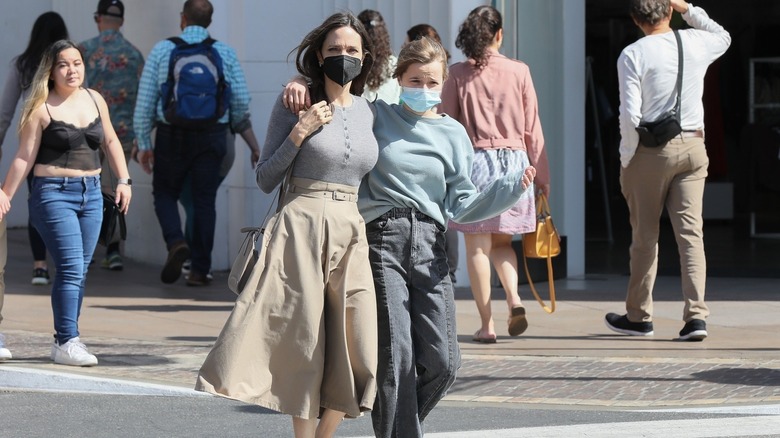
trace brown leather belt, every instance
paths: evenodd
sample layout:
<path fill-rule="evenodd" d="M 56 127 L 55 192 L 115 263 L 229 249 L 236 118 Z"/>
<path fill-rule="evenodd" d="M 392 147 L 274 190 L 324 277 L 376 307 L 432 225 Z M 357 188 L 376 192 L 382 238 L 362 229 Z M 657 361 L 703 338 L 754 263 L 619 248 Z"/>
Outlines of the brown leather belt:
<path fill-rule="evenodd" d="M 684 138 L 703 138 L 704 134 L 703 130 L 699 129 L 698 130 L 686 131 L 682 131 L 681 133 L 681 137 Z"/>

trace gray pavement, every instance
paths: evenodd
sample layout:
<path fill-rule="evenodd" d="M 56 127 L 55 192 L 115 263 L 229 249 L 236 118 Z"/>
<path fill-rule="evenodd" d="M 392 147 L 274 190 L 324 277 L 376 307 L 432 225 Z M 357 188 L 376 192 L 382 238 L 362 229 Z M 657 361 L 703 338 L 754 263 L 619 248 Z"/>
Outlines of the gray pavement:
<path fill-rule="evenodd" d="M 493 306 L 499 338 L 495 345 L 477 344 L 469 339 L 480 323 L 468 289 L 457 289 L 457 322 L 464 364 L 446 401 L 479 407 L 494 405 L 535 407 L 641 409 L 752 406 L 758 404 L 780 405 L 780 279 L 710 277 L 708 281 L 708 300 L 712 314 L 708 322 L 709 338 L 699 344 L 673 341 L 683 324 L 679 278 L 659 277 L 655 295 L 655 336 L 644 338 L 622 337 L 606 329 L 602 318 L 607 311 L 622 312 L 626 276 L 590 276 L 557 281 L 558 309 L 552 316 L 543 312 L 524 285 L 521 289 L 531 326 L 520 338 L 506 336 L 506 306 L 500 290 L 495 290 Z M 226 273 L 216 273 L 213 287 L 187 288 L 182 280 L 171 286 L 159 282 L 159 267 L 128 261 L 121 273 L 100 269 L 98 260 L 90 270 L 80 323 L 81 337 L 101 363 L 95 368 L 76 368 L 52 364 L 48 356 L 52 330 L 49 288 L 29 285 L 31 268 L 25 230 L 9 230 L 9 261 L 6 270 L 6 296 L 1 329 L 15 358 L 0 365 L 0 391 L 45 390 L 126 393 L 131 388 L 145 394 L 199 397 L 191 389 L 199 367 L 232 308 L 234 297 L 226 288 Z"/>

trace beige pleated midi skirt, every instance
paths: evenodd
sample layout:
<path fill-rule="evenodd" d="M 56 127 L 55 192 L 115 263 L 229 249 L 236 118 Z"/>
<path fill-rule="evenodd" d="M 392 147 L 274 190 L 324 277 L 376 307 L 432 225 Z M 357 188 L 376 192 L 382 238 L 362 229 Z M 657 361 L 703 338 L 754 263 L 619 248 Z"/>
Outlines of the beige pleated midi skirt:
<path fill-rule="evenodd" d="M 377 340 L 376 301 L 365 233 L 365 224 L 357 209 L 357 188 L 301 178 L 292 178 L 290 190 L 284 196 L 282 209 L 267 223 L 264 253 L 265 266 L 255 288 L 247 287 L 240 296 L 221 333 L 199 372 L 195 389 L 257 405 L 302 418 L 316 418 L 324 407 L 343 412 L 350 417 L 355 417 L 372 408 L 376 392 Z"/>

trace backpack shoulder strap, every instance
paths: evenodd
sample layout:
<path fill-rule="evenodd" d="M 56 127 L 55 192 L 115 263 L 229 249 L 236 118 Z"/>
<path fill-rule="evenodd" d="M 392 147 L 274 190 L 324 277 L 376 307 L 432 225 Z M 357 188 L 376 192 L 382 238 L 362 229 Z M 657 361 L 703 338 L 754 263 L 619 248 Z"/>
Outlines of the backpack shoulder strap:
<path fill-rule="evenodd" d="M 183 45 L 187 44 L 186 43 L 182 38 L 178 37 L 171 37 L 167 40 L 173 42 L 177 47 Z"/>

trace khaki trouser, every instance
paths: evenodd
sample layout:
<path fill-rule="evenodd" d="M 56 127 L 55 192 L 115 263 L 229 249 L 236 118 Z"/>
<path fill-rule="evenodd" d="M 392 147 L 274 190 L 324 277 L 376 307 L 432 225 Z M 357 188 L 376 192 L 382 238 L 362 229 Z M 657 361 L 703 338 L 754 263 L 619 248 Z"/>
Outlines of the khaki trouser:
<path fill-rule="evenodd" d="M 632 243 L 630 249 L 630 267 L 631 271 L 626 302 L 627 318 L 633 322 L 652 321 L 653 309 L 652 292 L 657 273 L 659 220 L 665 206 L 674 231 L 680 257 L 682 290 L 685 301 L 683 320 L 704 319 L 710 314 L 704 301 L 706 277 L 706 264 L 703 240 L 703 229 L 702 209 L 705 180 L 709 161 L 702 138 L 689 137 L 681 139 L 677 138 L 660 148 L 647 148 L 640 144 L 628 167 L 621 169 L 620 180 L 623 194 L 628 204 L 632 229 Z"/>
<path fill-rule="evenodd" d="M 7 258 L 7 221 L 4 217 L 0 222 L 0 323 L 3 319 L 2 314 L 4 299 L 5 286 L 4 275 Z"/>

